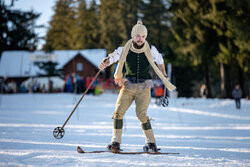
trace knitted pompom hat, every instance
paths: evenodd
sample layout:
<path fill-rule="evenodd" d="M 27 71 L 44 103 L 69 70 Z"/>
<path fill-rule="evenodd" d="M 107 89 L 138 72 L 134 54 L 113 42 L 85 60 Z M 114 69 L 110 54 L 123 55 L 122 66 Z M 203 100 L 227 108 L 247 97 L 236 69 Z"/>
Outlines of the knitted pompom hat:
<path fill-rule="evenodd" d="M 131 33 L 131 36 L 132 38 L 138 34 L 144 35 L 147 36 L 147 28 L 143 25 L 142 21 L 138 20 L 140 21 L 137 21 L 137 24 L 133 26 Z"/>

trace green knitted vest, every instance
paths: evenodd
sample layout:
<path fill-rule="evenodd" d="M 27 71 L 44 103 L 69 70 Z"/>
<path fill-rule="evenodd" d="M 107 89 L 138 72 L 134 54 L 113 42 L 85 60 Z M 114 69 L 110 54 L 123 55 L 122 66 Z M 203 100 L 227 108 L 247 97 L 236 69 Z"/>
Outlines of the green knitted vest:
<path fill-rule="evenodd" d="M 130 82 L 135 83 L 139 83 L 143 82 L 147 79 L 152 79 L 152 78 L 149 72 L 151 67 L 144 53 L 135 53 L 131 51 L 130 50 L 126 58 L 125 65 L 126 72 L 125 76 Z"/>

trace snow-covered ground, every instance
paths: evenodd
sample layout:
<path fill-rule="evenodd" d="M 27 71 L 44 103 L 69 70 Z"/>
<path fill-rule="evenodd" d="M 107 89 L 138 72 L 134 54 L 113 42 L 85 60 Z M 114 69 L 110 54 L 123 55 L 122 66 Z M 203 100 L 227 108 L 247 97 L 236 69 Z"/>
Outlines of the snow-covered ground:
<path fill-rule="evenodd" d="M 158 146 L 162 152 L 176 152 L 181 153 L 178 155 L 119 155 L 110 153 L 90 154 L 78 154 L 75 149 L 79 145 L 85 150 L 89 151 L 100 150 L 105 150 L 106 145 L 110 143 L 112 132 L 112 116 L 115 106 L 117 95 L 113 94 L 106 94 L 99 96 L 86 95 L 83 100 L 65 128 L 65 136 L 58 140 L 53 137 L 52 132 L 54 128 L 63 124 L 79 99 L 81 95 L 67 94 L 18 94 L 14 95 L 0 95 L 0 166 L 101 166 L 181 166 L 179 167 L 188 166 L 238 166 L 250 166 L 250 101 L 242 100 L 242 107 L 239 111 L 235 109 L 235 104 L 233 100 L 186 98 L 170 99 L 170 105 L 166 108 L 155 105 L 153 98 L 148 111 L 148 115 L 152 118 L 152 126 L 154 130 Z M 121 147 L 126 151 L 141 151 L 144 144 L 144 138 L 140 124 L 135 115 L 135 104 L 133 104 L 126 113 L 124 130 Z"/>

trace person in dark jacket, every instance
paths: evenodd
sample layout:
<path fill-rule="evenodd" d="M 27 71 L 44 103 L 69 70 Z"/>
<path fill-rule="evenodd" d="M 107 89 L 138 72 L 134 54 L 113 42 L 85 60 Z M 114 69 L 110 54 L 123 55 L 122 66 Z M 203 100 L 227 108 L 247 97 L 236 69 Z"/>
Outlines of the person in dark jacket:
<path fill-rule="evenodd" d="M 235 87 L 232 92 L 232 95 L 235 100 L 236 104 L 236 108 L 239 109 L 240 109 L 241 105 L 240 100 L 242 96 L 242 91 L 238 83 L 236 86 L 235 84 Z"/>

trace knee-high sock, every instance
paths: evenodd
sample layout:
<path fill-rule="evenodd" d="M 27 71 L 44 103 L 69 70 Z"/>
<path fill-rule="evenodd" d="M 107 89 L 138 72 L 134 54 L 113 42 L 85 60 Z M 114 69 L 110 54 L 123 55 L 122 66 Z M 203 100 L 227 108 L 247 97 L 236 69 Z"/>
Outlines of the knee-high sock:
<path fill-rule="evenodd" d="M 121 143 L 122 130 L 123 124 L 123 119 L 114 119 L 114 124 L 113 133 L 112 142 L 116 142 Z"/>
<path fill-rule="evenodd" d="M 156 143 L 154 136 L 153 129 L 152 131 L 151 125 L 149 119 L 146 123 L 142 123 L 142 126 L 143 132 L 145 136 L 145 143 Z"/>

